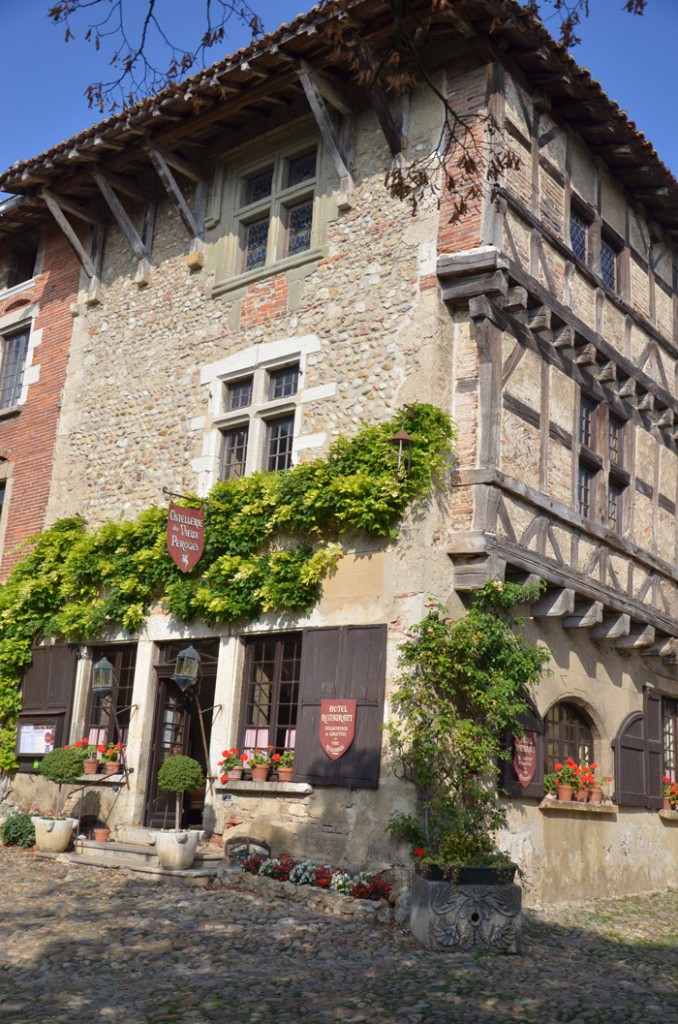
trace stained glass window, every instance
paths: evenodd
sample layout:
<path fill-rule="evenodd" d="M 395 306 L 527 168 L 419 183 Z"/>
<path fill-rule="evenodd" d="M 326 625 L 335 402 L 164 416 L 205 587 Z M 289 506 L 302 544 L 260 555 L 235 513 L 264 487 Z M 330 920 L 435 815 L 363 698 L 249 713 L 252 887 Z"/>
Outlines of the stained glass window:
<path fill-rule="evenodd" d="M 269 229 L 269 215 L 266 216 L 245 226 L 245 249 L 244 270 L 249 271 L 264 266 L 266 262 L 267 245 Z"/>
<path fill-rule="evenodd" d="M 263 200 L 271 196 L 272 192 L 273 176 L 272 168 L 267 170 L 245 180 L 245 192 L 242 205 L 246 205 Z"/>
<path fill-rule="evenodd" d="M 310 249 L 311 241 L 313 206 L 313 200 L 308 200 L 288 209 L 288 228 L 287 255 L 292 255 Z"/>
<path fill-rule="evenodd" d="M 288 162 L 288 170 L 286 183 L 287 187 L 292 187 L 315 177 L 316 171 L 316 152 L 314 151 L 293 159 Z"/>

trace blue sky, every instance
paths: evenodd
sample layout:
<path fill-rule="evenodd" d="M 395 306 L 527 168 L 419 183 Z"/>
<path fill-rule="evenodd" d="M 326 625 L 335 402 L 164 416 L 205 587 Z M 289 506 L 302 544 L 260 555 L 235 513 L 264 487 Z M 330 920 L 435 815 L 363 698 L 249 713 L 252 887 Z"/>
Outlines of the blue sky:
<path fill-rule="evenodd" d="M 106 56 L 81 40 L 63 43 L 63 30 L 53 26 L 45 14 L 54 0 L 2 0 L 2 58 L 0 68 L 4 115 L 0 135 L 0 170 L 16 161 L 32 157 L 102 118 L 88 108 L 83 92 L 90 81 L 107 76 Z M 678 177 L 678 115 L 672 102 L 675 85 L 675 51 L 678 34 L 678 0 L 648 0 L 648 12 L 643 18 L 632 17 L 622 12 L 623 0 L 591 0 L 592 16 L 582 27 L 583 43 L 572 52 L 580 65 L 588 66 L 610 96 L 618 102 L 655 146 L 660 156 Z M 159 11 L 167 10 L 166 24 L 177 38 L 182 39 L 198 21 L 205 0 L 156 0 Z M 251 0 L 269 31 L 311 6 L 302 0 Z M 225 43 L 213 50 L 213 61 L 249 42 L 248 33 L 233 23 Z M 133 0 L 140 8 L 142 0 Z"/>

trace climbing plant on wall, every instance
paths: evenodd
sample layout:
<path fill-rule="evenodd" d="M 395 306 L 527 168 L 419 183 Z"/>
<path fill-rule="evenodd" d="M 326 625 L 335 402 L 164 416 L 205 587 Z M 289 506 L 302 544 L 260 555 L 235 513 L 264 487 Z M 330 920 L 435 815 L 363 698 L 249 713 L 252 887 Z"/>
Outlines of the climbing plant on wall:
<path fill-rule="evenodd" d="M 184 577 L 166 552 L 167 508 L 151 507 L 131 521 L 110 521 L 93 530 L 79 517 L 61 520 L 31 540 L 29 550 L 0 589 L 0 770 L 15 768 L 15 721 L 21 706 L 19 682 L 36 640 L 49 637 L 70 641 L 94 640 L 120 628 L 135 633 L 156 602 L 183 621 L 203 620 L 211 625 L 256 619 L 266 611 L 307 610 L 319 599 L 322 581 L 344 553 L 339 538 L 353 532 L 378 537 L 396 537 L 398 522 L 410 504 L 424 499 L 449 462 L 455 432 L 447 416 L 432 406 L 420 404 L 406 407 L 403 425 L 412 438 L 409 473 L 399 472 L 391 437 L 401 424 L 401 418 L 362 429 L 352 440 L 340 436 L 324 457 L 278 473 L 262 473 L 216 484 L 205 501 L 205 550 L 198 566 Z"/>

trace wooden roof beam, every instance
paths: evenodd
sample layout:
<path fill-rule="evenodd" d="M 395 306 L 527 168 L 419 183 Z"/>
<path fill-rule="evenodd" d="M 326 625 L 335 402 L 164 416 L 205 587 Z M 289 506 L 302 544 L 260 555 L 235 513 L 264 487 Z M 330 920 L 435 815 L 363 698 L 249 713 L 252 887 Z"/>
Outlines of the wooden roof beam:
<path fill-rule="evenodd" d="M 149 157 L 159 176 L 168 197 L 177 212 L 189 235 L 195 242 L 202 238 L 202 230 L 198 225 L 174 177 L 162 152 L 154 147 L 149 146 L 147 150 Z"/>
<path fill-rule="evenodd" d="M 578 606 L 574 615 L 566 617 L 563 621 L 564 628 L 569 629 L 587 629 L 597 625 L 603 621 L 603 603 L 599 601 L 593 601 Z"/>
<path fill-rule="evenodd" d="M 149 258 L 149 254 L 143 242 L 115 193 L 108 179 L 98 169 L 93 172 L 94 179 L 130 248 L 136 259 L 141 263 Z"/>
<path fill-rule="evenodd" d="M 42 189 L 41 195 L 55 220 L 74 251 L 80 263 L 90 280 L 94 279 L 96 275 L 95 267 L 89 255 L 84 248 L 72 226 L 63 212 L 56 197 L 46 189 Z"/>
<path fill-rule="evenodd" d="M 186 161 L 176 154 L 165 148 L 149 143 L 144 147 L 148 153 L 151 149 L 160 154 L 167 165 L 191 180 L 196 183 L 203 179 L 203 174 Z"/>
<path fill-rule="evenodd" d="M 296 71 L 321 135 L 324 144 L 330 155 L 341 182 L 341 190 L 348 203 L 348 194 L 353 186 L 353 182 L 347 157 L 344 152 L 338 133 L 332 121 L 317 83 L 317 76 L 309 65 L 301 59 L 296 66 Z"/>
<path fill-rule="evenodd" d="M 541 598 L 530 607 L 530 614 L 536 618 L 563 617 L 574 613 L 576 593 L 572 588 L 550 590 Z"/>

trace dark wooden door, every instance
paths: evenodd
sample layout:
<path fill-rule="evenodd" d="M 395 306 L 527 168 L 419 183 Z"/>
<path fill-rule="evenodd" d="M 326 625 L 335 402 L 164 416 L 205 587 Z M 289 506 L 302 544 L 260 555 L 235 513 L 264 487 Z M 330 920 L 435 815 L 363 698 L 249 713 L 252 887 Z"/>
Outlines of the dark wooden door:
<path fill-rule="evenodd" d="M 185 694 L 173 680 L 176 655 L 180 649 L 187 646 L 186 642 L 163 645 L 160 662 L 156 667 L 157 687 L 154 720 L 149 755 L 149 768 L 144 811 L 144 824 L 149 827 L 162 828 L 173 828 L 175 819 L 175 794 L 160 792 L 157 786 L 157 774 L 164 761 L 171 755 L 180 754 L 190 756 L 200 763 L 206 776 L 210 774 L 205 752 L 205 742 L 209 750 L 218 650 L 218 641 L 193 641 L 193 645 L 201 659 L 198 683 Z M 202 825 L 205 788 L 194 793 L 185 793 L 183 799 L 182 825 Z M 204 729 L 204 743 L 200 721 L 201 717 Z"/>

